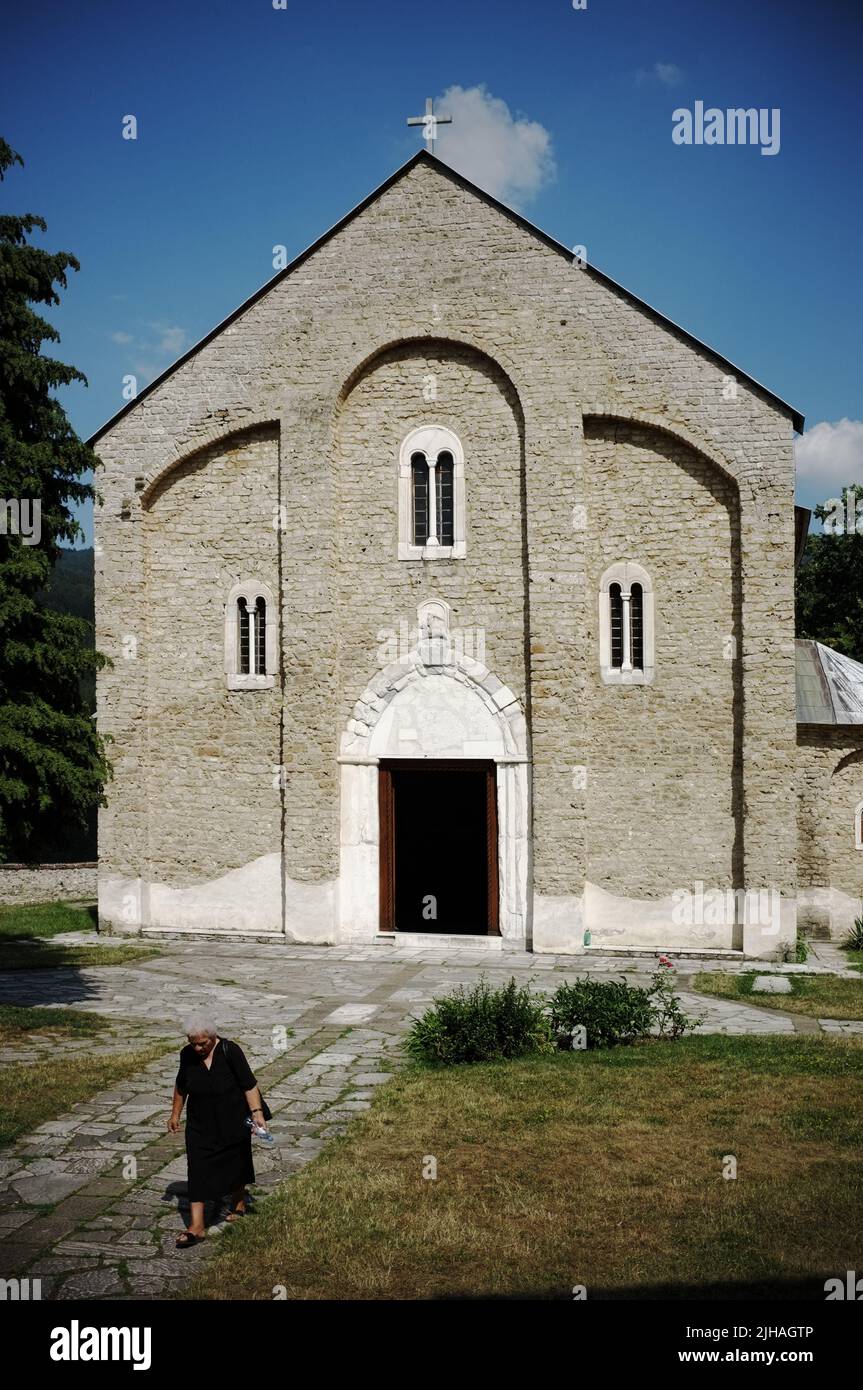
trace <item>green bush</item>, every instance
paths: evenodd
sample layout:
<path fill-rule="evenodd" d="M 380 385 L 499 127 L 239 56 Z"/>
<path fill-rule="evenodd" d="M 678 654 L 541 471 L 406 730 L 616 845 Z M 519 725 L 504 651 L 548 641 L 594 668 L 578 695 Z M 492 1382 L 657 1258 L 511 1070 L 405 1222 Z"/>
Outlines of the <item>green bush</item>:
<path fill-rule="evenodd" d="M 857 917 L 845 940 L 844 945 L 851 949 L 863 951 L 863 917 Z"/>
<path fill-rule="evenodd" d="M 649 1034 L 654 1015 L 649 991 L 620 982 L 585 979 L 560 985 L 551 999 L 551 1025 L 559 1046 L 597 1048 L 632 1042 Z"/>
<path fill-rule="evenodd" d="M 786 963 L 804 963 L 808 959 L 809 951 L 809 946 L 807 940 L 802 936 L 798 936 L 794 943 L 786 945 L 783 951 L 783 961 Z"/>
<path fill-rule="evenodd" d="M 406 1051 L 415 1061 L 434 1066 L 497 1060 L 554 1050 L 543 1001 L 536 998 L 527 987 L 518 988 L 514 977 L 502 988 L 491 989 L 483 977 L 469 993 L 462 986 L 451 995 L 435 999 L 432 1007 L 412 1025 L 405 1042 Z"/>
<path fill-rule="evenodd" d="M 652 975 L 652 983 L 650 992 L 653 1028 L 659 1038 L 674 1040 L 694 1028 L 703 1021 L 705 1015 L 693 1016 L 686 1015 L 680 1007 L 680 999 L 674 992 L 671 972 L 666 968 L 660 968 Z"/>

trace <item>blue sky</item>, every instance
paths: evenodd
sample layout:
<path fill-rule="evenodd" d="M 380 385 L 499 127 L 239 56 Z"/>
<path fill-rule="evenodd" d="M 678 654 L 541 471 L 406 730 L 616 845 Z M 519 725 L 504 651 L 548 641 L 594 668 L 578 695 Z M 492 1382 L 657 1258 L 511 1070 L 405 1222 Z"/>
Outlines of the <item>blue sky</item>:
<path fill-rule="evenodd" d="M 63 336 L 58 355 L 86 372 L 90 388 L 69 388 L 62 398 L 75 428 L 86 437 L 123 405 L 122 377 L 133 371 L 142 387 L 272 275 L 272 246 L 297 254 L 389 175 L 422 141 L 405 117 L 423 112 L 425 96 L 449 94 L 457 123 L 441 130 L 437 151 L 567 245 L 584 244 L 593 263 L 739 365 L 807 415 L 799 459 L 798 496 L 808 505 L 863 474 L 860 230 L 863 7 L 854 0 L 590 0 L 581 12 L 568 0 L 436 0 L 431 6 L 394 0 L 288 0 L 283 10 L 266 0 L 150 0 L 142 7 L 106 0 L 43 0 L 4 20 L 7 71 L 0 101 L 0 130 L 27 162 L 0 187 L 3 210 L 40 212 L 48 221 L 47 248 L 73 251 L 82 264 L 53 319 Z M 780 108 L 780 152 L 763 156 L 757 146 L 678 146 L 671 139 L 673 109 L 704 106 Z M 138 140 L 121 138 L 123 116 L 137 116 Z"/>

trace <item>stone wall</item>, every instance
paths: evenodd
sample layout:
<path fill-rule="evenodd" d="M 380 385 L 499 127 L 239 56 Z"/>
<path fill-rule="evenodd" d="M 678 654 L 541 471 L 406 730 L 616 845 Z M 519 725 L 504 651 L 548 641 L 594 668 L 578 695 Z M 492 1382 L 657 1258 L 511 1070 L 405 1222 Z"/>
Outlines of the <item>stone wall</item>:
<path fill-rule="evenodd" d="M 863 801 L 863 729 L 847 726 L 803 725 L 798 732 L 798 876 L 799 922 L 802 930 L 813 935 L 842 939 L 863 909 L 863 849 L 855 846 L 855 810 Z"/>
<path fill-rule="evenodd" d="M 279 850 L 280 824 L 279 786 L 273 770 L 280 764 L 279 689 L 227 690 L 224 671 L 225 605 L 230 590 L 241 581 L 257 579 L 279 593 L 279 529 L 273 525 L 278 485 L 278 441 L 273 431 L 257 429 L 225 446 L 210 446 L 176 471 L 146 499 L 145 522 L 147 581 L 146 631 L 149 711 L 147 778 L 149 805 L 147 854 L 167 882 L 210 877 Z"/>
<path fill-rule="evenodd" d="M 451 624 L 468 655 L 476 655 L 523 700 L 526 692 L 526 560 L 524 538 L 523 450 L 516 402 L 504 376 L 478 354 L 444 346 L 435 351 L 414 348 L 389 352 L 355 382 L 341 409 L 337 431 L 339 473 L 337 570 L 339 590 L 338 696 L 336 730 L 346 726 L 356 699 L 377 671 L 395 656 L 389 645 L 403 646 L 406 629 L 416 628 L 418 604 L 436 597 L 450 604 Z M 455 561 L 397 560 L 397 478 L 393 465 L 404 437 L 424 414 L 456 433 L 464 447 L 468 542 L 466 558 Z M 438 401 L 431 407 L 423 402 L 423 383 L 433 377 Z M 334 731 L 331 710 L 327 729 L 331 738 Z"/>
<path fill-rule="evenodd" d="M 603 894 L 613 894 L 612 921 L 599 909 L 588 922 L 595 938 L 609 944 L 629 933 L 620 899 L 632 900 L 626 918 L 641 911 L 640 900 L 651 901 L 650 914 L 676 891 L 695 893 L 696 881 L 711 890 L 734 888 L 742 884 L 740 804 L 740 721 L 735 678 L 741 668 L 734 658 L 740 639 L 740 542 L 737 491 L 730 479 L 690 448 L 642 427 L 597 421 L 586 428 L 588 523 L 586 546 L 592 583 L 585 636 L 589 662 L 589 715 L 581 724 L 586 734 L 587 880 Z M 647 572 L 655 593 L 654 677 L 649 684 L 605 685 L 599 676 L 597 578 L 619 559 L 636 560 Z M 703 946 L 732 947 L 734 920 L 702 925 L 694 934 Z M 645 943 L 682 944 L 667 903 L 665 921 L 643 925 Z"/>
<path fill-rule="evenodd" d="M 97 514 L 97 621 L 99 646 L 116 660 L 99 678 L 100 727 L 115 736 L 115 777 L 101 821 L 102 910 L 115 925 L 273 927 L 321 941 L 334 935 L 340 828 L 337 749 L 349 712 L 378 667 L 381 630 L 412 623 L 423 598 L 446 598 L 456 626 L 484 629 L 488 667 L 521 701 L 531 734 L 532 935 L 538 949 L 580 949 L 588 890 L 620 894 L 637 945 L 640 908 L 699 878 L 778 889 L 789 907 L 781 936 L 792 936 L 795 879 L 792 435 L 788 413 L 744 381 L 729 397 L 726 368 L 648 310 L 480 197 L 434 160 L 421 159 L 118 421 L 99 443 L 105 505 Z M 467 557 L 435 562 L 397 562 L 397 450 L 404 432 L 427 423 L 455 428 L 467 450 Z M 662 673 L 652 690 L 606 690 L 597 683 L 596 588 L 608 557 L 654 565 L 661 583 Z M 217 610 L 245 551 L 248 564 L 280 565 L 281 692 L 251 692 L 235 702 L 222 688 Z M 243 520 L 244 487 L 257 512 L 283 506 L 284 532 L 264 536 Z M 264 785 L 278 727 L 286 784 L 278 810 Z M 577 764 L 595 773 L 596 796 L 572 788 Z M 161 658 L 159 610 L 167 608 L 177 629 Z M 273 432 L 238 451 L 236 434 L 258 424 Z M 192 677 L 186 690 L 181 647 L 185 612 Z M 633 757 L 650 776 L 632 800 Z M 627 842 L 617 861 L 608 846 L 611 823 Z M 740 639 L 730 661 L 716 650 L 726 634 Z M 139 636 L 135 660 L 122 659 L 128 635 Z M 436 400 L 423 390 L 429 374 L 439 381 Z M 774 949 L 751 938 L 756 954 Z"/>
<path fill-rule="evenodd" d="M 96 900 L 98 867 L 95 862 L 81 863 L 28 865 L 24 864 L 0 864 L 0 904 L 32 904 L 62 901 L 84 902 Z"/>

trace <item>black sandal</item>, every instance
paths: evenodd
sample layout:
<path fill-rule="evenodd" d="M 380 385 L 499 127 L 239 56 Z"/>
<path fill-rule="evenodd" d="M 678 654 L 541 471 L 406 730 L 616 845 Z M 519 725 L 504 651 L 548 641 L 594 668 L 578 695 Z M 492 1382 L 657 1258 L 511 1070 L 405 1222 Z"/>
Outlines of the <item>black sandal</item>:
<path fill-rule="evenodd" d="M 187 1249 L 202 1242 L 207 1237 L 196 1235 L 190 1231 L 185 1230 L 177 1239 L 175 1243 L 177 1249 Z"/>

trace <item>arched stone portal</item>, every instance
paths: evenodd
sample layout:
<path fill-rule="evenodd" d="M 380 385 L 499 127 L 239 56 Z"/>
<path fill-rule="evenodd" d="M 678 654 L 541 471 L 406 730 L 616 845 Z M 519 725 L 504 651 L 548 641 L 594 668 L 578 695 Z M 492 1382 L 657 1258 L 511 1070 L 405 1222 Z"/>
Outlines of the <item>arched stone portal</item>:
<path fill-rule="evenodd" d="M 420 607 L 417 643 L 404 659 L 381 670 L 361 696 L 341 740 L 340 871 L 337 917 L 340 940 L 368 940 L 376 938 L 380 925 L 380 849 L 379 767 L 382 760 L 479 760 L 494 763 L 497 796 L 499 912 L 500 936 L 511 946 L 525 946 L 528 936 L 529 759 L 526 721 L 517 697 L 479 662 L 461 653 L 449 634 L 446 604 L 425 604 Z"/>

